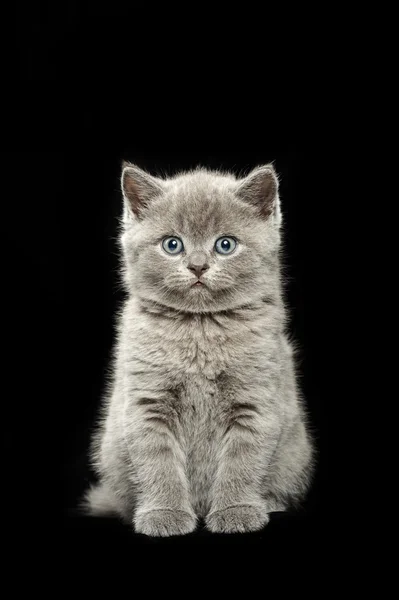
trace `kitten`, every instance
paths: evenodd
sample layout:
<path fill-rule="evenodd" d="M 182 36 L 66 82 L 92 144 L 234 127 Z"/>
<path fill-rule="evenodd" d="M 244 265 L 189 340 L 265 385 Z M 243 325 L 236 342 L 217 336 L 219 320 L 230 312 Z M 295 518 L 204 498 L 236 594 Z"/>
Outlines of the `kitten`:
<path fill-rule="evenodd" d="M 277 177 L 271 165 L 259 167 L 242 180 L 233 175 L 199 169 L 166 180 L 154 177 L 125 162 L 121 178 L 124 206 L 122 225 L 123 277 L 129 295 L 120 317 L 112 388 L 103 409 L 103 418 L 93 440 L 93 462 L 100 481 L 85 495 L 89 513 L 102 516 L 112 512 L 134 526 L 136 531 L 151 536 L 183 535 L 195 530 L 199 518 L 211 532 L 248 532 L 265 527 L 272 511 L 282 511 L 303 498 L 309 486 L 312 470 L 312 445 L 296 384 L 292 349 L 284 331 L 284 309 L 281 290 L 279 259 L 281 217 Z"/>

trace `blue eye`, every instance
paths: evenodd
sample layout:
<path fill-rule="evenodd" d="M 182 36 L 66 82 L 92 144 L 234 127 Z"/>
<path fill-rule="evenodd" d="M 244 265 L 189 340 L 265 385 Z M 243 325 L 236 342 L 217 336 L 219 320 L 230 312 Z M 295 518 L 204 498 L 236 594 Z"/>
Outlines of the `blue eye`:
<path fill-rule="evenodd" d="M 182 242 L 179 238 L 175 237 L 166 237 L 162 242 L 162 246 L 165 251 L 169 254 L 171 254 L 176 255 L 182 252 L 184 248 Z"/>
<path fill-rule="evenodd" d="M 230 254 L 234 251 L 237 245 L 237 243 L 233 238 L 229 237 L 222 237 L 217 240 L 215 244 L 215 249 L 218 253 L 223 254 L 225 255 Z"/>

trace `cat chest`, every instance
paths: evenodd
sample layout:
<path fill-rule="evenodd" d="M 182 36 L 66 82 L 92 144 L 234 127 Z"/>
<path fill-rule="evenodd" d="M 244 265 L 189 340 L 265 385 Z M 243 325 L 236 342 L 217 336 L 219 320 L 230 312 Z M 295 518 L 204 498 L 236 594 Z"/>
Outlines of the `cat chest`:
<path fill-rule="evenodd" d="M 211 380 L 202 375 L 193 375 L 186 375 L 179 395 L 180 411 L 179 420 L 189 463 L 193 461 L 194 465 L 197 461 L 205 460 L 211 449 L 218 441 L 221 426 L 226 408 L 220 388 L 218 379 Z"/>
<path fill-rule="evenodd" d="M 173 329 L 155 330 L 140 332 L 140 336 L 136 336 L 135 343 L 132 349 L 136 357 L 146 362 L 163 368 L 164 372 L 182 378 L 188 375 L 202 375 L 207 380 L 212 380 L 218 377 L 224 371 L 238 367 L 251 349 L 251 341 L 246 335 L 229 335 L 216 329 L 208 330 L 205 334 L 202 327 L 179 328 Z"/>
<path fill-rule="evenodd" d="M 215 420 L 222 407 L 223 402 L 220 388 L 218 378 L 210 379 L 202 374 L 186 374 L 182 381 L 179 391 L 179 400 L 182 422 L 188 424 L 194 423 L 197 425 L 209 425 L 212 420 Z"/>
<path fill-rule="evenodd" d="M 226 376 L 246 383 L 254 379 L 254 375 L 259 372 L 259 366 L 264 357 L 264 351 L 259 338 L 254 336 L 247 330 L 230 330 L 190 323 L 190 326 L 149 327 L 138 331 L 128 348 L 128 367 L 134 376 L 144 380 L 146 389 L 161 390 L 174 390 L 173 398 L 182 393 L 181 403 L 185 411 L 197 411 L 197 418 L 202 418 L 210 411 L 214 412 L 218 410 L 226 384 Z"/>

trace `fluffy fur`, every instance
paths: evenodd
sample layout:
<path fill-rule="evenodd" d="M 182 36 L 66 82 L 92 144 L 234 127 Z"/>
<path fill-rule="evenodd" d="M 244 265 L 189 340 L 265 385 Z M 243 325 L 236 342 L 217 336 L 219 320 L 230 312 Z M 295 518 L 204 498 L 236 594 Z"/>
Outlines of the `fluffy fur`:
<path fill-rule="evenodd" d="M 200 169 L 167 179 L 152 177 L 135 166 L 124 163 L 121 180 L 124 203 L 121 243 L 123 251 L 124 281 L 129 294 L 120 317 L 112 386 L 103 406 L 103 415 L 93 442 L 92 457 L 100 482 L 86 494 L 86 509 L 97 515 L 115 513 L 141 533 L 153 536 L 179 535 L 194 531 L 200 518 L 211 532 L 245 532 L 263 528 L 273 511 L 280 511 L 305 497 L 312 471 L 312 446 L 296 383 L 292 348 L 285 334 L 280 265 L 281 221 L 277 176 L 271 165 L 260 167 L 241 180 L 232 175 Z M 222 236 L 234 237 L 238 243 L 232 255 L 220 255 L 215 250 L 215 241 Z M 184 243 L 184 252 L 169 256 L 162 247 L 163 238 L 177 235 Z M 193 285 L 198 279 L 191 265 L 207 267 L 200 277 L 204 285 Z"/>

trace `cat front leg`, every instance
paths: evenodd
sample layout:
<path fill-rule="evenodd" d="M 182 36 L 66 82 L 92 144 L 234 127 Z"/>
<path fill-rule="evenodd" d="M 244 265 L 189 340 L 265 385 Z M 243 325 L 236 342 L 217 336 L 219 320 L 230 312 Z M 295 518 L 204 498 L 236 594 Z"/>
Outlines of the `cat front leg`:
<path fill-rule="evenodd" d="M 269 508 L 261 493 L 263 480 L 271 458 L 277 445 L 279 434 L 279 426 L 276 418 L 272 416 L 260 415 L 254 403 L 249 401 L 236 403 L 237 409 L 226 429 L 220 451 L 219 462 L 214 484 L 212 489 L 210 510 L 206 518 L 206 525 L 209 531 L 223 533 L 246 532 L 262 529 L 269 521 Z"/>
<path fill-rule="evenodd" d="M 189 499 L 189 487 L 185 471 L 185 456 L 178 438 L 178 420 L 166 399 L 144 396 L 136 400 L 125 415 L 125 438 L 132 461 L 137 500 L 133 521 L 135 529 L 138 533 L 159 537 L 187 534 L 195 530 L 197 520 Z"/>

